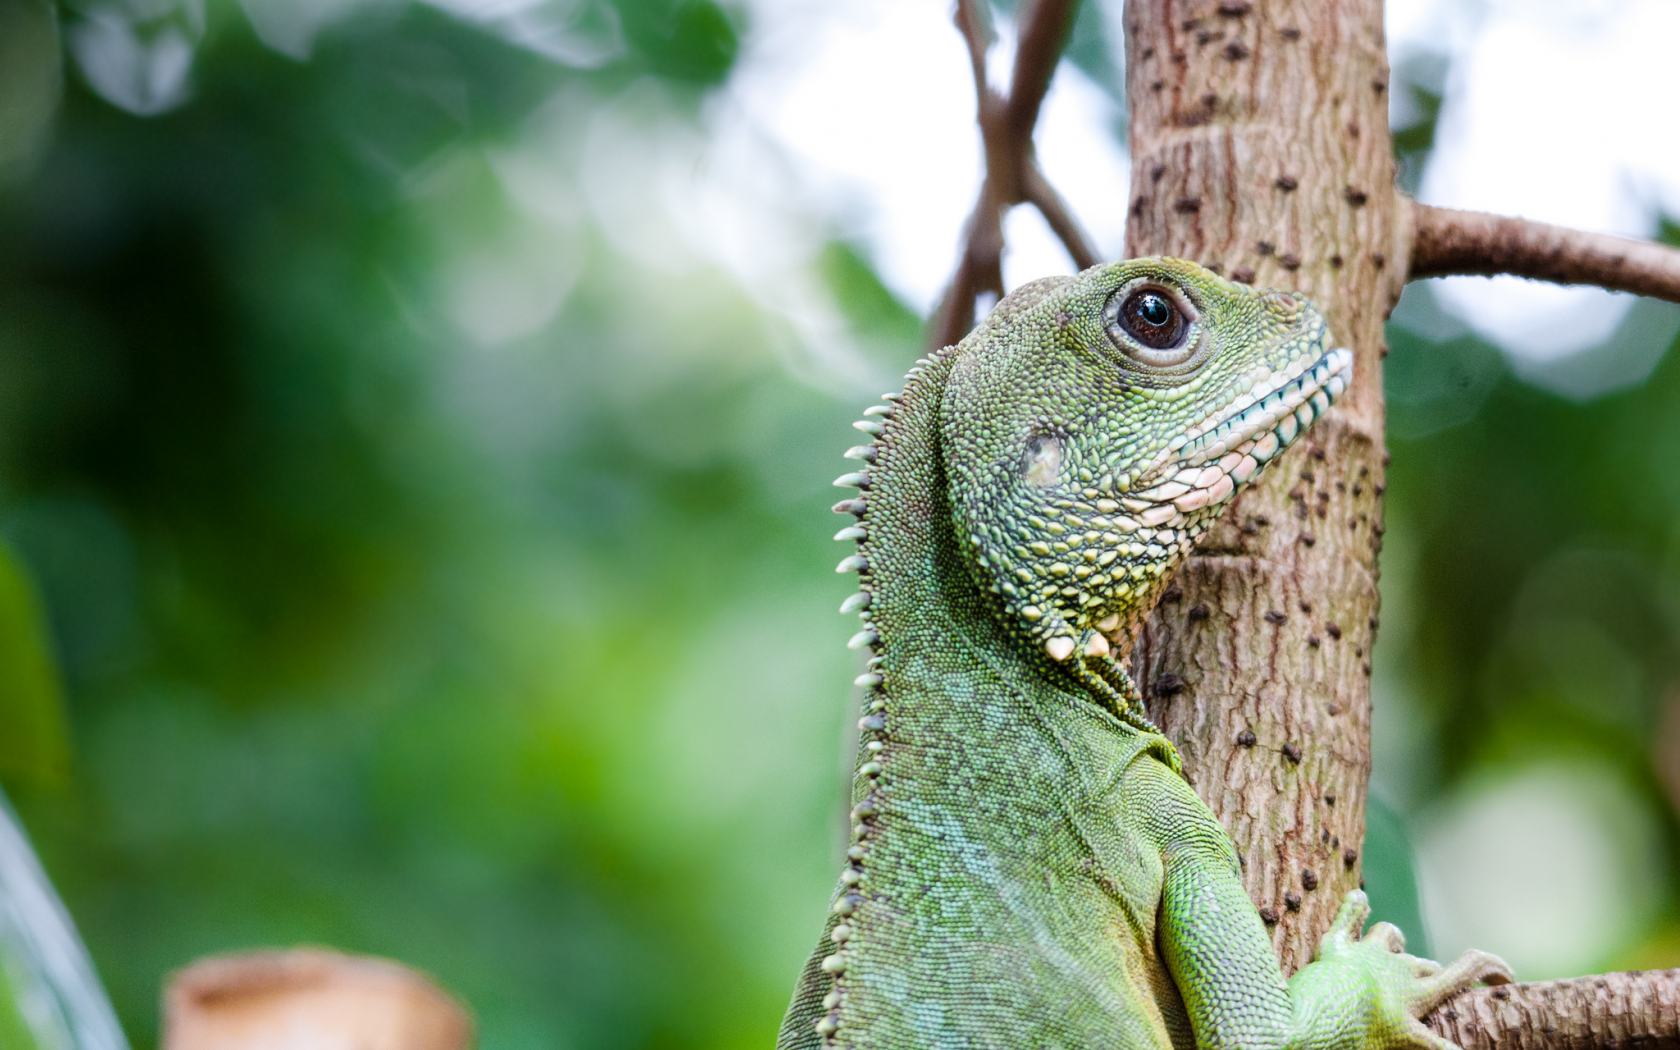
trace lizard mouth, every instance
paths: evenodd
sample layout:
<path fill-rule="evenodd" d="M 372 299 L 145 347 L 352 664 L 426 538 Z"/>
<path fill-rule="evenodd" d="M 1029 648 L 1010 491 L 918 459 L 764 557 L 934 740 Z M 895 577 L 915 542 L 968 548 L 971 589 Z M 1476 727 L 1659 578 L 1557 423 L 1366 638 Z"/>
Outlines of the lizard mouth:
<path fill-rule="evenodd" d="M 1353 352 L 1335 347 L 1311 364 L 1303 362 L 1280 373 L 1272 372 L 1257 378 L 1251 390 L 1239 396 L 1226 414 L 1204 421 L 1173 440 L 1139 477 L 1151 487 L 1135 489 L 1120 501 L 1145 526 L 1163 525 L 1178 516 L 1221 503 L 1292 442 L 1331 406 L 1352 381 Z M 1175 467 L 1179 468 L 1166 480 L 1156 480 Z"/>
<path fill-rule="evenodd" d="M 1249 393 L 1240 396 L 1225 416 L 1192 429 L 1169 446 L 1180 461 L 1192 465 L 1214 460 L 1266 430 L 1274 430 L 1281 442 L 1280 448 L 1288 445 L 1340 396 L 1352 380 L 1353 355 L 1349 349 L 1337 348 L 1328 351 L 1309 367 L 1290 370 L 1281 376 L 1274 372 L 1269 383 L 1259 381 Z M 1299 428 L 1285 431 L 1290 415 L 1296 416 Z"/>

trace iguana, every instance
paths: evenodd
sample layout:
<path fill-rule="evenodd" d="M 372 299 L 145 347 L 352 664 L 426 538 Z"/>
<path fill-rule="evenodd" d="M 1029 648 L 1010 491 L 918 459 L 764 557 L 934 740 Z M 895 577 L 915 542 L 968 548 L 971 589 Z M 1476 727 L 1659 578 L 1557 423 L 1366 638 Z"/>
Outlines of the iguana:
<path fill-rule="evenodd" d="M 1118 656 L 1192 545 L 1233 496 L 1329 407 L 1351 379 L 1352 352 L 1332 346 L 1325 318 L 1302 296 L 1235 284 L 1190 262 L 1155 257 L 1093 267 L 1075 277 L 1038 280 L 1009 294 L 964 341 L 917 363 L 903 388 L 855 425 L 874 439 L 846 453 L 863 467 L 835 482 L 862 491 L 834 508 L 857 518 L 836 537 L 858 544 L 837 570 L 860 573 L 862 588 L 841 607 L 864 621 L 851 646 L 874 650 L 858 683 L 867 691 L 852 796 L 852 838 L 826 927 L 800 978 L 778 1039 L 779 1050 L 834 1046 L 884 1050 L 962 1050 L 1451 1047 L 1417 1019 L 1468 985 L 1512 977 L 1497 957 L 1473 951 L 1446 967 L 1404 954 L 1401 932 L 1382 922 L 1360 937 L 1369 909 L 1362 892 L 1349 893 L 1314 962 L 1286 981 L 1257 910 L 1244 891 L 1233 843 L 1183 778 L 1175 747 L 1154 728 Z"/>

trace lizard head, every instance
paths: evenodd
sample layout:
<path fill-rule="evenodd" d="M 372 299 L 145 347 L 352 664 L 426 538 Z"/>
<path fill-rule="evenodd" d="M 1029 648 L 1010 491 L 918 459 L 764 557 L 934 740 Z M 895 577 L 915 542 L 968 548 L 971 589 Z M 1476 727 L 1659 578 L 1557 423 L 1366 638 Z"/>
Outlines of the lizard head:
<path fill-rule="evenodd" d="M 1059 661 L 1081 648 L 1094 656 L 1109 651 L 1109 637 L 1126 643 L 1166 581 L 1233 496 L 1325 411 L 1351 380 L 1352 352 L 1334 347 L 1323 315 L 1303 296 L 1232 283 L 1190 261 L 1145 257 L 1090 269 L 1075 277 L 1035 281 L 1006 297 L 958 350 L 940 406 L 940 425 L 957 536 L 980 585 L 1000 597 L 1005 618 Z"/>

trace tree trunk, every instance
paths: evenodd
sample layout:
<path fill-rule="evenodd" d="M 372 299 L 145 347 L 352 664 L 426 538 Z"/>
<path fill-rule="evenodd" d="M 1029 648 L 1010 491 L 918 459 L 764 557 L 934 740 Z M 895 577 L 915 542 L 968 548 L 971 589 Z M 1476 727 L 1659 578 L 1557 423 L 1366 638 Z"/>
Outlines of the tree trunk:
<path fill-rule="evenodd" d="M 1398 296 L 1408 231 L 1394 192 L 1386 92 L 1388 79 L 1381 0 L 1272 0 L 1258 3 L 1169 0 L 1128 0 L 1125 20 L 1133 166 L 1126 255 L 1173 255 L 1200 262 L 1236 280 L 1305 292 L 1322 308 L 1338 341 L 1356 353 L 1351 391 L 1210 532 L 1138 639 L 1134 667 L 1159 725 L 1183 751 L 1193 784 L 1231 833 L 1245 866 L 1247 888 L 1270 925 L 1287 972 L 1308 962 L 1346 891 L 1357 886 L 1370 753 L 1370 648 L 1377 621 L 1384 455 L 1380 367 L 1384 321 Z"/>
<path fill-rule="evenodd" d="M 1680 302 L 1680 250 L 1515 219 L 1418 205 L 1395 189 L 1387 115 L 1388 79 L 1381 0 L 1126 0 L 1125 20 L 1133 175 L 1126 255 L 1178 255 L 1242 281 L 1312 296 L 1356 361 L 1353 388 L 1223 518 L 1182 571 L 1133 645 L 1133 667 L 1154 718 L 1183 752 L 1192 783 L 1229 830 L 1244 863 L 1246 886 L 1268 924 L 1286 971 L 1308 963 L 1344 892 L 1357 885 L 1370 761 L 1370 653 L 1376 635 L 1383 476 L 1382 326 L 1408 276 L 1509 273 L 1562 283 L 1586 283 Z M 977 296 L 1001 293 L 1002 213 L 1015 203 L 1033 203 L 1082 267 L 1093 250 L 1033 159 L 1031 129 L 1078 0 L 1026 0 L 1009 95 L 990 89 L 984 75 L 988 42 L 983 0 L 957 0 L 957 22 L 969 50 L 988 169 L 957 269 L 930 333 L 935 347 L 953 343 L 970 328 Z M 1680 971 L 1651 971 L 1471 991 L 1425 1019 L 1433 1031 L 1466 1047 L 1613 1048 L 1633 1040 L 1656 1047 L 1680 1046 Z"/>

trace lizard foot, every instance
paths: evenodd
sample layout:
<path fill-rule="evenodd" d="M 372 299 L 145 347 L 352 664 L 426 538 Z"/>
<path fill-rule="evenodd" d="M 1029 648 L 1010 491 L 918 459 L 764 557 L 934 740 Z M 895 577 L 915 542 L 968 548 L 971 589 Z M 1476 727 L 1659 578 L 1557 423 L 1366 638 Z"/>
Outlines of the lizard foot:
<path fill-rule="evenodd" d="M 1480 950 L 1470 949 L 1448 966 L 1442 967 L 1428 960 L 1418 960 L 1432 968 L 1433 972 L 1420 974 L 1420 988 L 1414 996 L 1413 1011 L 1416 1017 L 1426 1016 L 1450 999 L 1478 984 L 1499 985 L 1513 983 L 1514 975 L 1508 965 L 1498 957 Z"/>
<path fill-rule="evenodd" d="M 1507 964 L 1492 954 L 1473 949 L 1467 951 L 1451 964 L 1443 967 L 1429 960 L 1406 956 L 1420 972 L 1418 985 L 1407 998 L 1408 1017 L 1404 1026 L 1405 1032 L 1412 1044 L 1434 1050 L 1461 1050 L 1458 1046 L 1428 1028 L 1421 1020 L 1453 997 L 1481 983 L 1495 985 L 1511 983 L 1515 977 Z"/>
<path fill-rule="evenodd" d="M 1394 925 L 1381 921 L 1360 935 L 1371 909 L 1364 892 L 1356 890 L 1347 894 L 1329 931 L 1321 939 L 1318 958 L 1335 966 L 1362 970 L 1375 990 L 1376 1027 L 1390 1029 L 1396 1045 L 1407 1045 L 1434 1050 L 1459 1050 L 1454 1044 L 1429 1030 L 1420 1020 L 1452 998 L 1477 984 L 1506 984 L 1515 979 L 1511 970 L 1500 958 L 1485 952 L 1471 949 L 1447 966 L 1405 953 L 1405 935 Z"/>

